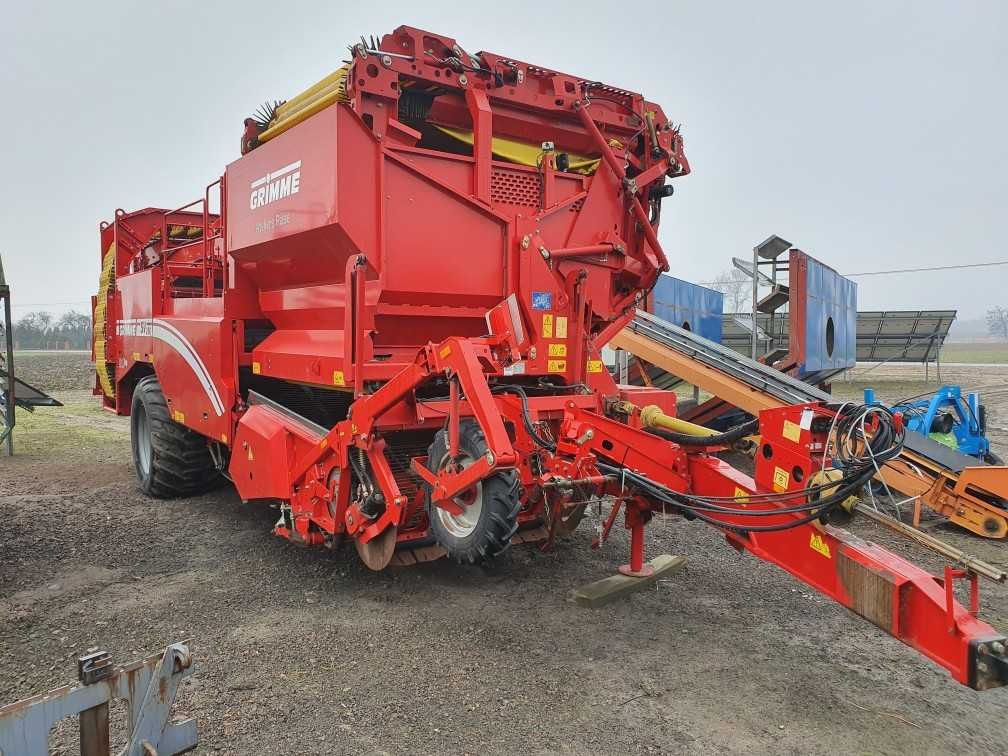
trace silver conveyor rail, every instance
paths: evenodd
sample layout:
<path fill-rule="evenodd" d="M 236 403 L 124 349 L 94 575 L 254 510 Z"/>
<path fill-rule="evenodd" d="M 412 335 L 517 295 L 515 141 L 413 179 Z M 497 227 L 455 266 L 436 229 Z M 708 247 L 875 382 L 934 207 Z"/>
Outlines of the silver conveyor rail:
<path fill-rule="evenodd" d="M 754 389 L 774 397 L 784 403 L 795 404 L 818 401 L 832 401 L 832 396 L 818 388 L 742 355 L 722 345 L 674 325 L 649 313 L 638 310 L 634 319 L 627 328 L 659 344 L 733 377 Z"/>

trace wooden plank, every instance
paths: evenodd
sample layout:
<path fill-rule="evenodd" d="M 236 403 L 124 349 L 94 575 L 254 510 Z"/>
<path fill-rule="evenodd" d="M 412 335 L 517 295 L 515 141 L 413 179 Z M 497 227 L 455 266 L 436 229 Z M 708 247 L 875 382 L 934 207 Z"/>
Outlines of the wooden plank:
<path fill-rule="evenodd" d="M 664 554 L 656 557 L 649 564 L 655 569 L 652 575 L 645 577 L 634 577 L 621 574 L 616 574 L 573 590 L 571 594 L 577 604 L 593 608 L 598 608 L 642 589 L 653 585 L 659 579 L 670 576 L 686 565 L 687 557 Z"/>
<path fill-rule="evenodd" d="M 80 740 L 80 748 L 81 756 L 110 756 L 109 703 L 104 703 L 79 713 Z"/>
<path fill-rule="evenodd" d="M 416 558 L 411 550 L 404 550 L 395 552 L 389 566 L 411 566 L 417 563 L 417 559 Z"/>

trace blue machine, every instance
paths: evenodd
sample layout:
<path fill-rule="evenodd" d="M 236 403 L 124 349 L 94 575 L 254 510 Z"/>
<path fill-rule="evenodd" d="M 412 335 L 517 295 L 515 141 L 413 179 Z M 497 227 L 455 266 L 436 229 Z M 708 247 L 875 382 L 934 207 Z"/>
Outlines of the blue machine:
<path fill-rule="evenodd" d="M 661 319 L 695 333 L 709 340 L 720 343 L 722 338 L 723 293 L 664 274 L 659 277 L 653 291 L 653 313 Z"/>
<path fill-rule="evenodd" d="M 890 408 L 895 412 L 902 413 L 907 429 L 918 433 L 990 464 L 1003 464 L 1002 460 L 990 450 L 990 445 L 986 435 L 986 413 L 977 393 L 968 393 L 964 399 L 960 386 L 944 386 L 931 396 L 913 398 L 899 403 Z M 874 389 L 866 388 L 864 392 L 865 404 L 880 404 L 876 399 Z"/>

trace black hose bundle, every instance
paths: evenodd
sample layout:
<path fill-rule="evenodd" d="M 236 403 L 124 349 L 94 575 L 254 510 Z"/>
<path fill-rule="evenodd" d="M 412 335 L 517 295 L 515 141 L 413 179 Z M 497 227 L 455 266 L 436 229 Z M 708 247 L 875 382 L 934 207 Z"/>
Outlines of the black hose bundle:
<path fill-rule="evenodd" d="M 672 506 L 674 510 L 690 519 L 695 518 L 724 529 L 742 532 L 771 532 L 789 529 L 825 518 L 852 496 L 858 495 L 863 487 L 878 471 L 881 465 L 900 454 L 906 432 L 888 408 L 877 405 L 856 405 L 847 403 L 838 407 L 829 433 L 834 445 L 833 465 L 842 471 L 842 478 L 818 485 L 779 493 L 755 493 L 745 496 L 748 504 L 770 504 L 802 497 L 803 503 L 758 510 L 724 505 L 737 502 L 734 497 L 705 497 L 673 491 L 625 467 L 600 461 L 596 464 L 601 472 L 637 489 L 646 496 Z M 526 431 L 536 444 L 550 452 L 555 452 L 556 445 L 538 434 L 529 412 L 528 397 L 522 386 L 501 384 L 493 389 L 493 393 L 514 393 L 521 399 L 523 420 Z M 716 436 L 706 437 L 687 436 L 691 444 L 708 445 L 730 444 L 757 430 L 759 421 L 753 420 Z M 778 516 L 787 514 L 805 514 L 800 518 L 789 522 L 769 525 L 742 525 L 726 522 L 714 515 L 752 518 Z M 682 434 L 661 431 L 655 434 L 678 443 Z"/>
<path fill-rule="evenodd" d="M 765 532 L 781 531 L 825 518 L 850 497 L 857 495 L 883 464 L 900 453 L 906 430 L 897 426 L 892 411 L 880 406 L 861 406 L 846 404 L 839 408 L 830 430 L 834 443 L 833 464 L 843 472 L 839 480 L 801 489 L 772 494 L 752 494 L 745 497 L 748 503 L 774 503 L 800 496 L 805 500 L 801 503 L 760 510 L 742 509 L 723 505 L 735 501 L 734 497 L 704 497 L 672 491 L 630 470 L 602 462 L 597 465 L 604 473 L 620 476 L 624 482 L 637 488 L 646 495 L 670 506 L 691 519 L 696 518 L 725 529 L 738 531 Z M 790 522 L 770 525 L 742 525 L 726 522 L 713 515 L 737 517 L 763 517 L 802 513 L 806 515 Z M 873 418 L 875 427 L 873 431 L 867 426 Z"/>
<path fill-rule="evenodd" d="M 512 393 L 517 395 L 521 399 L 523 423 L 526 431 L 535 443 L 539 446 L 552 453 L 556 451 L 556 444 L 544 438 L 539 435 L 531 418 L 528 402 L 528 396 L 524 388 L 518 385 L 505 384 L 496 386 L 492 389 L 492 393 L 496 394 L 505 393 Z"/>

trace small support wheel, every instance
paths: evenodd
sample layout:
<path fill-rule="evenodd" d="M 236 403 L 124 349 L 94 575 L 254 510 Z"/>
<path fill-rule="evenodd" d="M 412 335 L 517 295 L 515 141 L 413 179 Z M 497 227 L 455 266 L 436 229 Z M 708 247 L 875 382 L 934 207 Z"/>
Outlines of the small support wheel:
<path fill-rule="evenodd" d="M 454 498 L 463 509 L 458 516 L 432 503 L 430 487 L 426 487 L 427 510 L 431 531 L 438 544 L 456 561 L 462 564 L 476 564 L 492 558 L 506 550 L 517 527 L 517 516 L 520 509 L 519 481 L 516 471 L 496 472 Z M 455 460 L 461 469 L 465 469 L 487 453 L 486 441 L 477 423 L 467 420 L 461 422 L 459 428 L 459 459 Z M 447 430 L 441 430 L 435 436 L 428 450 L 428 467 L 433 473 L 442 470 L 449 462 Z"/>

